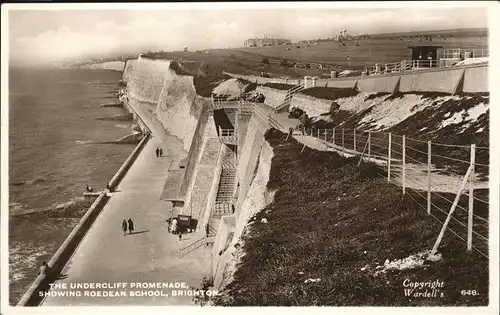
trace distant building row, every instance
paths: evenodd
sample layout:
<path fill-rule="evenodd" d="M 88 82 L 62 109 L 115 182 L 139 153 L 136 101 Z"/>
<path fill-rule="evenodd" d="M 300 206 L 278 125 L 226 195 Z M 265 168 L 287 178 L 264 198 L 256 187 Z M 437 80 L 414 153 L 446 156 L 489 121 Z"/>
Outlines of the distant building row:
<path fill-rule="evenodd" d="M 245 40 L 244 45 L 246 47 L 257 47 L 268 46 L 283 45 L 287 45 L 291 44 L 291 40 L 287 39 L 279 38 L 252 38 L 254 39 L 249 39 Z"/>

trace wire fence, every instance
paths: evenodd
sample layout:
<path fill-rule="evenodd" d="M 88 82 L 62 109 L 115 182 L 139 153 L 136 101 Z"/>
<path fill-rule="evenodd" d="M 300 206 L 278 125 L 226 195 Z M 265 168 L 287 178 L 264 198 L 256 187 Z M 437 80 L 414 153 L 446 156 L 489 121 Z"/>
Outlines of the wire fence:
<path fill-rule="evenodd" d="M 489 203 L 489 148 L 473 145 L 459 145 L 439 143 L 411 138 L 389 132 L 360 130 L 343 128 L 321 129 L 309 129 L 301 128 L 302 135 L 314 137 L 326 146 L 346 156 L 358 156 L 362 160 L 374 163 L 387 174 L 387 181 L 401 188 L 403 194 L 407 195 L 432 218 L 444 226 L 434 246 L 433 253 L 437 248 L 445 231 L 448 231 L 466 244 L 468 251 L 474 250 L 488 259 Z"/>
<path fill-rule="evenodd" d="M 412 138 L 388 132 L 341 128 L 337 127 L 329 129 L 301 128 L 302 135 L 314 137 L 326 146 L 332 148 L 345 156 L 358 156 L 362 160 L 374 163 L 386 173 L 387 181 L 401 188 L 403 194 L 408 196 L 431 217 L 443 226 L 432 252 L 436 251 L 445 231 L 449 231 L 459 239 L 466 243 L 468 251 L 474 250 L 488 259 L 489 203 L 489 147 L 440 143 Z M 221 108 L 237 106 L 241 113 L 248 111 L 269 126 L 285 131 L 284 127 L 279 122 L 274 111 L 268 112 L 254 104 L 247 104 L 244 99 L 231 102 L 213 99 L 214 108 Z M 221 129 L 219 132 L 222 142 L 235 142 L 237 131 Z"/>

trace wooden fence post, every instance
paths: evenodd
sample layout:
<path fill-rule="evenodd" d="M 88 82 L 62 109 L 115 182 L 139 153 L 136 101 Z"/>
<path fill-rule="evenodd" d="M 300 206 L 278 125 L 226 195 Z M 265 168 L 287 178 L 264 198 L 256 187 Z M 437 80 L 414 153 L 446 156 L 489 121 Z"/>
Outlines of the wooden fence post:
<path fill-rule="evenodd" d="M 354 128 L 353 133 L 354 138 L 353 143 L 353 148 L 355 152 L 356 150 L 356 128 Z"/>
<path fill-rule="evenodd" d="M 327 130 L 329 130 L 325 128 L 324 133 L 324 141 L 327 142 Z"/>
<path fill-rule="evenodd" d="M 388 171 L 387 178 L 388 182 L 390 182 L 390 178 L 391 164 L 391 155 L 392 137 L 392 133 L 389 133 L 388 151 Z"/>
<path fill-rule="evenodd" d="M 370 162 L 371 146 L 371 131 L 369 131 L 368 134 L 368 162 Z"/>
<path fill-rule="evenodd" d="M 342 128 L 342 152 L 344 152 L 344 128 Z"/>
<path fill-rule="evenodd" d="M 430 257 L 434 256 L 438 248 L 443 236 L 449 222 L 458 204 L 460 197 L 460 196 L 465 188 L 467 181 L 469 178 L 471 171 L 471 167 L 469 167 L 463 179 L 454 201 L 446 219 L 444 223 L 436 241 L 430 254 Z"/>
<path fill-rule="evenodd" d="M 320 130 L 318 127 L 317 134 L 317 138 L 320 139 Z"/>
<path fill-rule="evenodd" d="M 335 128 L 333 128 L 332 131 L 332 144 L 335 145 Z"/>
<path fill-rule="evenodd" d="M 428 178 L 427 189 L 427 213 L 430 214 L 431 214 L 431 142 L 429 139 L 428 144 L 428 155 L 427 160 L 428 164 L 427 171 Z"/>
<path fill-rule="evenodd" d="M 473 210 L 474 200 L 473 196 L 474 192 L 474 187 L 475 165 L 475 155 L 476 145 L 471 143 L 470 164 L 471 172 L 469 180 L 469 200 L 468 219 L 468 223 L 467 246 L 467 251 L 471 251 L 472 247 L 472 243 L 473 219 Z"/>
<path fill-rule="evenodd" d="M 402 178 L 403 184 L 402 182 L 403 190 L 403 194 L 405 194 L 406 190 L 406 181 L 405 183 L 406 177 L 406 167 L 405 162 L 406 160 L 405 156 L 406 150 L 406 146 L 405 135 L 403 135 L 402 142 L 402 169 L 403 175 L 402 173 Z"/>

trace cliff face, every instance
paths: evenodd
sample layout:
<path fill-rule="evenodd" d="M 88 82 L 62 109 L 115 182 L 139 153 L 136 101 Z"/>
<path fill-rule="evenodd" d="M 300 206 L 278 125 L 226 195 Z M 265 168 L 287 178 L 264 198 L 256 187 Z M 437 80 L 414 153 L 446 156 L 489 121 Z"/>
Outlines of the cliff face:
<path fill-rule="evenodd" d="M 135 65 L 128 75 L 128 95 L 142 102 L 157 103 L 166 77 L 169 72 L 170 62 L 169 60 L 154 60 L 143 58 L 139 58 L 135 63 Z"/>
<path fill-rule="evenodd" d="M 131 59 L 126 61 L 124 67 L 123 72 L 122 79 L 124 82 L 128 82 L 130 79 L 133 71 L 136 65 L 137 61 L 136 59 Z"/>
<path fill-rule="evenodd" d="M 166 130 L 171 134 L 178 137 L 184 141 L 184 146 L 185 150 L 189 150 L 191 142 L 203 108 L 205 105 L 209 105 L 207 100 L 197 95 L 193 83 L 193 77 L 189 76 L 179 76 L 173 70 L 169 69 L 167 76 L 166 75 L 156 108 L 156 114 L 158 119 Z"/>
<path fill-rule="evenodd" d="M 125 62 L 121 61 L 113 61 L 109 62 L 106 62 L 94 64 L 89 64 L 81 65 L 80 68 L 83 69 L 93 69 L 91 70 L 100 69 L 109 70 L 120 71 L 120 72 L 124 70 Z"/>
<path fill-rule="evenodd" d="M 193 83 L 193 78 L 190 76 L 179 75 L 171 69 L 171 61 L 167 60 L 151 59 L 141 57 L 136 60 L 128 60 L 123 73 L 123 80 L 127 82 L 127 96 L 139 101 L 156 105 L 155 113 L 158 120 L 169 134 L 176 136 L 183 141 L 185 151 L 189 151 L 193 137 L 203 109 L 206 103 L 208 105 L 209 100 L 197 95 Z"/>

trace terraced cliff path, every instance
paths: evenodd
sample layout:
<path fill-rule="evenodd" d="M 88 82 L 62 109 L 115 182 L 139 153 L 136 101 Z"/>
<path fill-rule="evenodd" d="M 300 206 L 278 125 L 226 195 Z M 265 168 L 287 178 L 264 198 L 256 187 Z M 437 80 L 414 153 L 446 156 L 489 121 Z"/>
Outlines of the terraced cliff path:
<path fill-rule="evenodd" d="M 159 199 L 164 184 L 167 178 L 169 165 L 182 153 L 182 142 L 165 134 L 159 123 L 155 121 L 153 115 L 147 111 L 147 107 L 134 103 L 133 107 L 152 131 L 153 137 L 147 144 L 110 199 L 62 273 L 66 278 L 55 282 L 68 284 L 79 282 L 93 283 L 142 282 L 185 282 L 189 286 L 198 286 L 201 278 L 209 272 L 209 262 L 199 258 L 179 257 L 178 252 L 184 241 L 179 241 L 177 237 L 167 232 L 166 220 L 170 216 L 171 203 Z M 42 306 L 83 306 L 120 305 L 191 305 L 191 297 L 173 297 L 167 297 L 74 297 L 46 297 Z M 135 224 L 135 234 L 123 236 L 121 228 L 122 219 L 132 218 Z M 161 144 L 166 156 L 157 159 L 155 151 Z M 169 294 L 170 290 L 162 289 Z"/>

